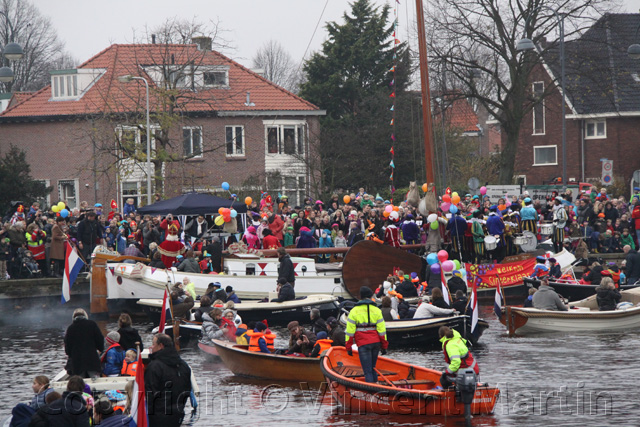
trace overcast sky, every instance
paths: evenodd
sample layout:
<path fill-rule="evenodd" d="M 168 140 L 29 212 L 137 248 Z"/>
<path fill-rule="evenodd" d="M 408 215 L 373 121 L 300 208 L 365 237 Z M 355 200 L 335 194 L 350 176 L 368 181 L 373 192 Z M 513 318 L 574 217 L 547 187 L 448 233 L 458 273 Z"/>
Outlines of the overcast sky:
<path fill-rule="evenodd" d="M 127 0 L 32 0 L 44 15 L 49 17 L 70 54 L 82 63 L 113 43 L 128 43 L 143 36 L 145 24 L 150 28 L 163 24 L 169 16 L 205 22 L 212 20 L 220 22 L 220 27 L 228 32 L 223 36 L 234 45 L 235 49 L 221 52 L 247 66 L 251 66 L 251 58 L 264 42 L 271 39 L 279 41 L 297 62 L 301 60 L 308 46 L 307 58 L 314 50 L 319 49 L 326 36 L 324 26 L 327 21 L 341 21 L 342 14 L 350 9 L 348 0 Z M 402 40 L 407 38 L 407 20 L 415 20 L 415 0 L 400 0 L 399 12 L 400 32 Z M 639 12 L 640 0 L 623 0 L 625 12 Z M 373 0 L 381 6 L 385 0 Z M 318 29 L 314 37 L 314 29 L 319 21 Z"/>

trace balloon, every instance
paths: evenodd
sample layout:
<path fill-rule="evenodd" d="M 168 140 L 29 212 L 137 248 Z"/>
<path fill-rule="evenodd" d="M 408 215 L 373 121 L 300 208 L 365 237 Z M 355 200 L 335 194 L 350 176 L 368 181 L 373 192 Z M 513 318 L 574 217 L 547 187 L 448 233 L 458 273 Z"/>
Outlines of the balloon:
<path fill-rule="evenodd" d="M 232 218 L 236 218 L 237 214 L 237 211 L 233 209 L 231 209 L 230 213 L 230 217 Z"/>
<path fill-rule="evenodd" d="M 460 196 L 454 193 L 454 194 L 451 198 L 453 204 L 457 204 L 460 203 Z"/>
<path fill-rule="evenodd" d="M 455 268 L 456 270 L 460 270 L 461 266 L 461 264 L 459 260 L 455 259 L 456 260 L 453 260 L 454 265 L 455 263 Z"/>
<path fill-rule="evenodd" d="M 220 215 L 216 217 L 214 221 L 215 225 L 219 226 L 223 225 L 224 221 L 224 220 L 223 216 Z"/>
<path fill-rule="evenodd" d="M 455 268 L 455 264 L 450 260 L 447 260 L 443 262 L 441 267 L 443 271 L 447 272 L 451 272 Z"/>
<path fill-rule="evenodd" d="M 437 221 L 437 214 L 433 213 L 427 217 L 427 221 L 430 223 Z"/>
<path fill-rule="evenodd" d="M 449 211 L 453 214 L 456 214 L 458 212 L 458 208 L 454 205 L 452 205 L 454 204 L 450 205 Z"/>
<path fill-rule="evenodd" d="M 430 266 L 430 268 L 431 272 L 434 274 L 440 274 L 441 270 L 441 268 L 440 264 L 436 263 Z"/>
<path fill-rule="evenodd" d="M 222 215 L 224 211 L 225 208 L 221 207 L 218 209 L 218 214 Z"/>
<path fill-rule="evenodd" d="M 438 261 L 437 254 L 435 253 L 429 253 L 426 259 L 429 265 L 432 265 L 437 263 Z"/>
<path fill-rule="evenodd" d="M 452 202 L 451 201 L 451 196 L 450 196 L 447 194 L 443 195 L 442 198 L 443 202 L 448 203 Z"/>
<path fill-rule="evenodd" d="M 393 211 L 398 212 L 399 210 L 399 206 L 393 206 Z"/>
<path fill-rule="evenodd" d="M 53 211 L 51 212 L 58 213 L 60 209 L 59 209 L 57 205 L 53 205 L 51 209 Z"/>
<path fill-rule="evenodd" d="M 66 204 L 62 201 L 57 204 L 58 209 L 61 210 L 66 208 Z"/>
<path fill-rule="evenodd" d="M 428 190 L 428 186 L 425 182 L 422 186 L 422 191 L 426 193 Z"/>
<path fill-rule="evenodd" d="M 453 192 L 451 195 L 452 198 L 458 196 L 459 198 L 459 194 L 457 192 Z"/>
<path fill-rule="evenodd" d="M 245 200 L 245 204 L 247 205 L 251 205 L 252 201 L 252 198 L 250 197 L 246 197 Z"/>
<path fill-rule="evenodd" d="M 398 220 L 399 216 L 399 213 L 396 211 L 394 211 L 389 214 L 389 218 L 393 220 Z"/>
<path fill-rule="evenodd" d="M 228 182 L 222 182 L 221 186 L 223 190 L 228 191 L 230 188 L 230 186 Z"/>
<path fill-rule="evenodd" d="M 225 223 L 226 222 L 230 222 L 231 220 L 230 214 L 228 215 L 224 215 L 222 216 Z"/>
<path fill-rule="evenodd" d="M 440 250 L 437 255 L 440 262 L 444 262 L 444 261 L 448 260 L 448 255 L 447 251 L 443 250 Z"/>
<path fill-rule="evenodd" d="M 431 229 L 433 230 L 437 230 L 439 227 L 439 223 L 436 221 L 430 224 Z"/>
<path fill-rule="evenodd" d="M 498 208 L 499 211 L 503 211 L 507 208 L 505 204 L 501 205 L 499 205 Z"/>
<path fill-rule="evenodd" d="M 64 218 L 68 217 L 69 213 L 70 212 L 66 209 L 62 209 L 61 211 L 60 209 L 60 216 Z"/>
<path fill-rule="evenodd" d="M 351 200 L 351 199 L 349 195 L 345 195 L 343 198 L 343 200 L 345 204 L 349 204 Z"/>
<path fill-rule="evenodd" d="M 385 212 L 388 212 L 389 213 L 393 211 L 393 207 L 392 205 L 389 205 L 385 206 Z"/>
<path fill-rule="evenodd" d="M 447 212 L 450 209 L 451 205 L 450 203 L 442 203 L 441 206 L 441 208 L 443 212 Z"/>
<path fill-rule="evenodd" d="M 387 218 L 390 216 L 390 212 L 389 212 L 385 210 L 383 213 L 383 215 L 386 219 Z"/>
<path fill-rule="evenodd" d="M 487 191 L 487 188 L 485 186 L 481 186 L 483 187 L 480 187 L 480 193 L 481 195 L 485 195 Z"/>

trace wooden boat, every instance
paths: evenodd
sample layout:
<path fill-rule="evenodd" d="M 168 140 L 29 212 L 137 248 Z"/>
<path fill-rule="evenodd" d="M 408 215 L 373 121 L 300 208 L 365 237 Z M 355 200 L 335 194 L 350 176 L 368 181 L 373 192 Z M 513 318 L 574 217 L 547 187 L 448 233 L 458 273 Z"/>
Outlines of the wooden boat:
<path fill-rule="evenodd" d="M 640 326 L 640 306 L 636 305 L 640 303 L 640 287 L 622 291 L 622 302 L 631 302 L 630 308 L 611 311 L 599 311 L 595 295 L 569 304 L 569 311 L 540 310 L 533 308 L 506 306 L 500 320 L 507 328 L 509 334 L 524 335 L 532 333 L 553 332 L 600 331 L 604 332 L 634 330 Z"/>
<path fill-rule="evenodd" d="M 458 331 L 462 336 L 467 338 L 474 344 L 476 344 L 484 332 L 489 326 L 488 322 L 480 318 L 472 335 L 471 330 L 471 319 L 466 314 L 446 317 L 436 317 L 424 319 L 406 319 L 389 321 L 385 322 L 387 334 L 387 339 L 391 348 L 409 348 L 440 347 L 439 336 L 438 331 L 441 326 L 447 326 Z M 346 325 L 347 314 L 343 314 L 340 319 L 342 326 Z"/>
<path fill-rule="evenodd" d="M 310 311 L 315 308 L 319 309 L 322 318 L 326 318 L 332 316 L 336 316 L 339 306 L 337 297 L 329 295 L 310 295 L 305 297 L 301 297 L 295 300 L 283 302 L 244 302 L 235 305 L 235 309 L 242 320 L 244 324 L 253 321 L 260 321 L 267 319 L 269 325 L 276 326 L 285 326 L 291 321 L 297 321 L 307 323 L 310 321 Z M 162 305 L 162 299 L 141 299 L 137 303 L 142 306 L 149 315 L 154 324 L 158 324 L 159 322 Z M 199 302 L 195 302 L 194 309 L 199 308 Z"/>
<path fill-rule="evenodd" d="M 201 342 L 198 343 L 198 348 L 208 356 L 218 358 L 219 354 L 216 348 L 213 344 L 208 344 Z"/>
<path fill-rule="evenodd" d="M 236 375 L 246 377 L 273 380 L 323 382 L 324 376 L 320 370 L 319 358 L 297 357 L 248 351 L 248 346 L 243 346 L 219 340 L 213 340 L 214 345 L 225 366 Z"/>
<path fill-rule="evenodd" d="M 560 295 L 570 301 L 578 301 L 589 297 L 596 294 L 596 290 L 599 285 L 593 285 L 581 284 L 574 282 L 569 282 L 549 281 L 549 285 Z M 524 284 L 529 288 L 538 288 L 540 285 L 540 279 L 528 277 L 524 279 Z M 638 287 L 638 285 L 620 285 L 619 290 L 629 290 Z"/>
<path fill-rule="evenodd" d="M 464 416 L 464 404 L 458 401 L 455 389 L 437 389 L 442 372 L 393 360 L 386 357 L 377 357 L 378 383 L 365 383 L 357 351 L 353 351 L 353 356 L 349 356 L 344 347 L 332 347 L 322 356 L 320 366 L 332 393 L 338 404 L 350 411 L 352 415 L 357 413 L 392 414 L 438 416 Z M 499 396 L 499 389 L 485 384 L 479 384 L 475 392 L 470 410 L 472 414 L 488 414 L 492 412 Z M 423 419 L 424 423 L 431 421 Z"/>

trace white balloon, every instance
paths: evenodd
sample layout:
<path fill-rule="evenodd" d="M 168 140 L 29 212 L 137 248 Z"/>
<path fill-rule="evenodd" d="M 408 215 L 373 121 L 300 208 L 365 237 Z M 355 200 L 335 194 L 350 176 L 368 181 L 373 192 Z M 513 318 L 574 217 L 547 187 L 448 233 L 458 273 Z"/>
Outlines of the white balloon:
<path fill-rule="evenodd" d="M 437 219 L 437 214 L 433 213 L 429 215 L 428 214 L 427 221 L 430 223 L 435 222 Z"/>
<path fill-rule="evenodd" d="M 392 211 L 389 216 L 392 220 L 397 220 L 399 217 L 399 215 L 397 211 Z"/>

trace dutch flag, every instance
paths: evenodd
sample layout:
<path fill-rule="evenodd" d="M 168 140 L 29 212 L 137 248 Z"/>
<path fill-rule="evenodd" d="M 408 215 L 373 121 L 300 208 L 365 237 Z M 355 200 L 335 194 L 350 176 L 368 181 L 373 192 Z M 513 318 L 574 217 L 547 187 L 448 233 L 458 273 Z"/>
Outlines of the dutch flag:
<path fill-rule="evenodd" d="M 501 284 L 499 279 L 498 278 L 497 286 L 495 294 L 494 307 L 494 312 L 499 319 L 502 315 L 502 308 L 504 305 L 505 300 Z"/>
<path fill-rule="evenodd" d="M 451 305 L 451 300 L 450 293 L 446 279 L 443 270 L 441 270 L 441 278 L 442 288 L 443 298 L 446 303 L 450 305 Z"/>
<path fill-rule="evenodd" d="M 64 304 L 70 300 L 71 287 L 75 281 L 80 271 L 85 264 L 79 256 L 76 248 L 71 246 L 67 240 L 65 243 L 66 249 L 65 265 L 62 286 L 62 298 L 61 303 Z"/>
<path fill-rule="evenodd" d="M 479 276 L 476 276 L 476 280 L 474 280 L 472 290 L 471 296 L 468 303 L 468 307 L 472 309 L 471 320 L 471 333 L 474 333 L 476 326 L 478 322 L 478 304 L 477 289 L 477 285 L 480 280 Z"/>
<path fill-rule="evenodd" d="M 135 379 L 131 399 L 131 415 L 130 413 L 131 421 L 128 427 L 148 427 L 148 418 L 146 408 L 145 400 L 144 367 L 141 356 L 141 352 L 138 352 L 138 356 Z"/>

